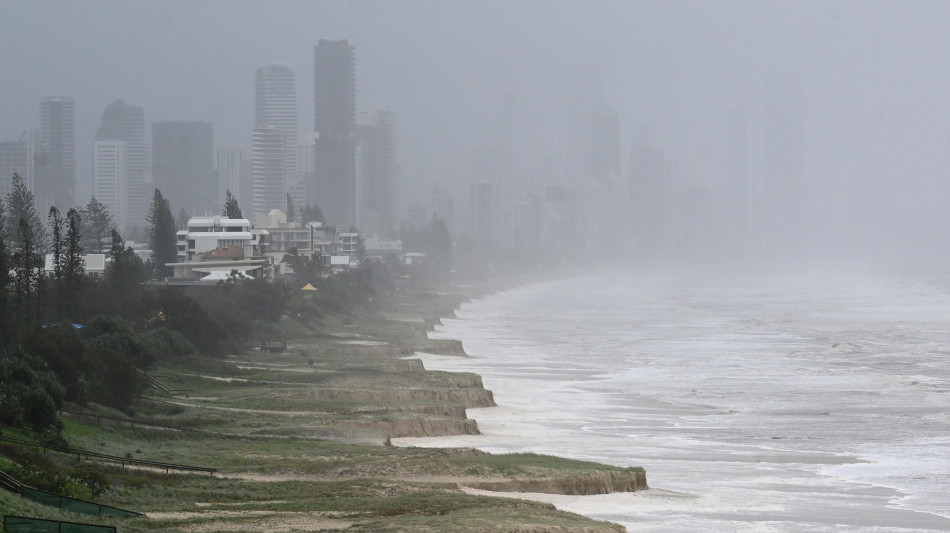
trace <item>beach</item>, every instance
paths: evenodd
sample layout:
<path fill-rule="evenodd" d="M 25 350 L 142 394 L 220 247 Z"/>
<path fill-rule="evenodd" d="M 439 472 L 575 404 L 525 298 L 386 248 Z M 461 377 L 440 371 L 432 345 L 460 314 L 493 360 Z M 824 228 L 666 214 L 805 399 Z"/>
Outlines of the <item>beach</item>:
<path fill-rule="evenodd" d="M 469 357 L 418 355 L 428 369 L 479 373 L 499 407 L 467 410 L 483 434 L 429 439 L 393 439 L 400 446 L 466 446 L 494 453 L 532 452 L 646 468 L 651 491 L 582 497 L 531 496 L 566 510 L 625 525 L 630 531 L 950 531 L 950 509 L 947 505 L 950 433 L 948 381 L 950 370 L 943 339 L 950 317 L 950 292 L 941 286 L 902 279 L 771 280 L 755 284 L 699 283 L 671 278 L 638 279 L 623 275 L 606 275 L 534 284 L 466 304 L 430 336 L 461 339 Z"/>

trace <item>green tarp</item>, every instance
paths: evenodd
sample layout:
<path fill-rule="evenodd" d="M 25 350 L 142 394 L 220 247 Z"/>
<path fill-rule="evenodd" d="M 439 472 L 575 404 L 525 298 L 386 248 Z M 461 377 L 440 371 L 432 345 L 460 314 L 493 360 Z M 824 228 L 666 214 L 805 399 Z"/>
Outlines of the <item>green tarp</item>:
<path fill-rule="evenodd" d="M 116 528 L 112 526 L 106 526 L 48 520 L 15 516 L 3 516 L 3 528 L 5 532 L 10 533 L 116 533 Z"/>
<path fill-rule="evenodd" d="M 23 487 L 20 492 L 22 496 L 27 499 L 49 506 L 58 507 L 71 512 L 101 516 L 132 517 L 142 515 L 138 513 L 96 503 L 59 495 L 35 489 Z"/>

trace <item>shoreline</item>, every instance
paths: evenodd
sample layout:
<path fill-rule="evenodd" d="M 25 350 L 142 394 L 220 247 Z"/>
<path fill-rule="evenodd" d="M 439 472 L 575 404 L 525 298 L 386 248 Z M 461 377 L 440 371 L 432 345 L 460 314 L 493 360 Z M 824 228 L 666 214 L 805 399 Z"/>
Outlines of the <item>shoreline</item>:
<path fill-rule="evenodd" d="M 868 463 L 857 453 L 834 453 L 815 449 L 813 454 L 794 446 L 784 451 L 780 441 L 764 441 L 754 446 L 749 445 L 747 456 L 731 456 L 730 460 L 742 461 L 753 467 L 763 461 L 777 466 L 775 488 L 763 485 L 761 490 L 772 490 L 784 500 L 796 502 L 816 491 L 826 491 L 835 498 L 817 508 L 815 519 L 806 519 L 800 515 L 781 513 L 778 508 L 763 507 L 761 513 L 744 511 L 740 501 L 711 503 L 705 490 L 684 496 L 697 505 L 692 508 L 683 507 L 678 512 L 691 513 L 712 521 L 721 520 L 731 524 L 776 520 L 797 524 L 818 523 L 860 528 L 877 527 L 883 532 L 905 527 L 922 530 L 950 531 L 950 521 L 940 514 L 904 507 L 906 493 L 885 485 L 857 481 L 839 476 L 824 469 Z M 525 394 L 518 394 L 521 405 L 510 401 L 498 380 L 508 380 L 509 389 L 517 391 L 545 390 L 545 374 L 556 380 L 561 373 L 558 365 L 545 369 L 545 357 L 522 360 L 523 354 L 516 345 L 502 357 L 480 355 L 488 346 L 469 345 L 467 338 L 456 328 L 443 334 L 461 339 L 470 355 L 465 358 L 446 357 L 435 354 L 416 354 L 427 368 L 458 372 L 474 372 L 483 375 L 487 387 L 493 389 L 499 408 L 469 411 L 470 416 L 479 422 L 483 435 L 424 439 L 399 439 L 394 442 L 401 446 L 473 446 L 493 453 L 522 452 L 552 453 L 548 433 L 538 433 L 538 424 L 523 423 L 516 409 L 533 404 Z M 636 451 L 637 462 L 655 473 L 666 471 L 673 463 L 683 460 L 702 468 L 695 473 L 718 470 L 703 465 L 703 449 L 673 448 L 666 452 L 651 442 L 648 454 Z M 623 398 L 623 410 L 648 418 L 658 414 L 667 415 L 678 409 L 690 408 L 628 393 Z M 599 519 L 608 520 L 631 527 L 633 523 L 606 512 L 608 499 L 600 499 L 605 505 L 589 505 L 567 498 L 558 507 Z M 494 327 L 503 327 L 492 321 L 493 312 L 481 308 L 475 313 L 459 313 L 459 320 L 474 320 L 473 324 L 482 325 L 485 318 Z M 848 498 L 865 514 L 865 518 L 835 519 Z M 622 464 L 598 455 L 593 457 L 582 452 L 563 456 L 614 464 Z M 784 470 L 805 474 L 802 487 L 795 485 L 794 476 L 787 481 L 778 473 Z M 598 383 L 587 382 L 570 386 L 575 389 L 593 392 L 599 388 Z M 723 461 L 722 450 L 709 450 L 709 466 Z M 690 529 L 667 525 L 652 524 L 656 531 L 681 531 Z M 714 407 L 711 411 L 696 413 L 676 413 L 684 415 L 716 416 L 718 412 Z M 504 329 L 488 332 L 488 343 L 497 334 L 505 338 Z M 682 503 L 674 500 L 667 511 L 675 511 Z M 552 501 L 548 496 L 530 495 L 538 501 Z M 715 480 L 717 486 L 729 483 L 729 477 Z M 755 480 L 742 478 L 738 485 L 748 485 Z M 614 392 L 603 392 L 616 400 L 621 396 Z M 533 402 L 534 406 L 549 404 L 551 400 Z M 788 415 L 809 416 L 808 410 Z M 655 475 L 650 478 L 654 484 L 663 478 Z M 478 368 L 491 368 L 484 375 Z M 731 493 L 740 494 L 739 489 L 730 488 Z M 684 478 L 671 488 L 677 490 Z M 541 414 L 540 418 L 549 419 L 550 414 Z M 480 364 L 487 360 L 494 361 L 489 365 Z M 734 417 L 724 411 L 720 416 Z M 633 514 L 641 512 L 634 507 Z M 638 531 L 644 525 L 637 523 Z"/>
<path fill-rule="evenodd" d="M 163 361 L 153 371 L 188 394 L 172 396 L 149 390 L 134 412 L 124 414 L 91 404 L 75 416 L 65 413 L 65 434 L 74 448 L 139 459 L 156 459 L 217 469 L 214 476 L 175 475 L 99 465 L 113 487 L 95 498 L 97 502 L 143 513 L 148 517 L 121 522 L 122 530 L 131 532 L 160 531 L 192 532 L 336 529 L 364 532 L 486 533 L 496 531 L 622 533 L 621 526 L 558 510 L 552 504 L 507 496 L 530 490 L 566 494 L 611 492 L 645 486 L 643 470 L 526 454 L 495 456 L 472 449 L 404 449 L 386 445 L 400 435 L 476 434 L 476 421 L 466 416 L 466 409 L 496 404 L 476 374 L 441 372 L 401 358 L 423 348 L 461 356 L 461 342 L 429 337 L 428 332 L 471 294 L 497 293 L 475 287 L 463 290 L 422 288 L 389 295 L 377 309 L 325 315 L 324 319 L 307 324 L 285 316 L 279 325 L 288 345 L 283 353 L 251 351 L 218 359 L 197 356 Z M 0 513 L 51 518 L 81 518 L 0 492 Z M 0 449 L 0 462 L 25 460 L 30 452 Z M 72 468 L 76 458 L 55 456 L 62 468 Z M 89 522 L 116 525 L 111 518 L 89 518 Z"/>

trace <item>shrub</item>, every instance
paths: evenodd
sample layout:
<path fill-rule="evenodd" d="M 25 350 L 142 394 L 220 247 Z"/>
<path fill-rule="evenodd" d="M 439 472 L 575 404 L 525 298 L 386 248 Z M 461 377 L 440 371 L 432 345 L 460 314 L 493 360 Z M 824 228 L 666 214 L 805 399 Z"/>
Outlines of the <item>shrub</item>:
<path fill-rule="evenodd" d="M 38 433 L 51 430 L 58 435 L 61 431 L 61 425 L 57 418 L 57 412 L 62 406 L 64 391 L 56 377 L 48 368 L 44 361 L 21 350 L 17 350 L 11 354 L 0 354 L 0 381 L 3 385 L 0 389 L 0 423 L 31 430 Z"/>

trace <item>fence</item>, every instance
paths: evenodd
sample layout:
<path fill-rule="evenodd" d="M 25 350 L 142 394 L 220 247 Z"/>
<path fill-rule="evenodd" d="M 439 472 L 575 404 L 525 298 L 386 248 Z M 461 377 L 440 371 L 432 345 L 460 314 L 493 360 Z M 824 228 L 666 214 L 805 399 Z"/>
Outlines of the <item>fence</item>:
<path fill-rule="evenodd" d="M 256 348 L 263 352 L 281 353 L 285 351 L 287 346 L 287 341 L 283 339 L 257 339 L 255 340 L 249 340 L 245 345 L 246 348 Z"/>
<path fill-rule="evenodd" d="M 0 488 L 2 488 L 15 493 L 19 493 L 19 492 L 24 485 L 14 478 L 10 476 L 3 472 L 0 472 Z"/>
<path fill-rule="evenodd" d="M 139 372 L 143 375 L 148 385 L 169 395 L 183 395 L 188 396 L 188 390 L 184 389 L 174 389 L 166 385 L 154 377 L 140 370 Z"/>
<path fill-rule="evenodd" d="M 52 445 L 0 436 L 0 441 L 33 447 L 35 449 L 45 449 L 70 454 L 75 454 L 80 461 L 84 457 L 87 459 L 91 457 L 113 462 L 119 463 L 123 466 L 130 465 L 146 466 L 163 469 L 168 473 L 171 470 L 206 472 L 212 474 L 218 470 L 213 468 L 152 461 L 122 457 L 66 447 Z"/>
<path fill-rule="evenodd" d="M 32 488 L 22 487 L 19 493 L 25 498 L 46 505 L 63 509 L 68 511 L 99 516 L 129 517 L 142 516 L 144 514 L 66 496 L 64 496 Z"/>
<path fill-rule="evenodd" d="M 3 516 L 3 531 L 10 533 L 117 533 L 117 528 L 113 526 L 107 526 L 50 520 L 9 515 Z"/>

